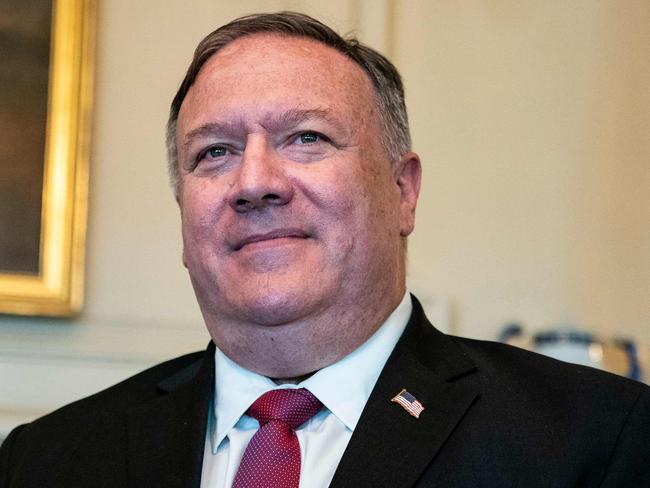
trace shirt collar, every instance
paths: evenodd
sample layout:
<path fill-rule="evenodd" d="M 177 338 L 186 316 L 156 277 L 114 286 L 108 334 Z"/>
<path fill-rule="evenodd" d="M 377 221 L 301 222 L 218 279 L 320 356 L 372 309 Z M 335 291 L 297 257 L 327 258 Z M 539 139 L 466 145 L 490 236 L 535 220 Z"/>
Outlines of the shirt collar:
<path fill-rule="evenodd" d="M 217 348 L 215 352 L 215 389 L 212 412 L 208 421 L 213 453 L 253 402 L 265 392 L 278 388 L 306 388 L 311 392 L 349 429 L 353 431 L 374 386 L 389 356 L 408 322 L 412 309 L 411 299 L 407 290 L 401 302 L 376 332 L 358 348 L 337 362 L 320 370 L 298 385 L 277 385 L 269 378 L 247 370 L 230 359 Z"/>

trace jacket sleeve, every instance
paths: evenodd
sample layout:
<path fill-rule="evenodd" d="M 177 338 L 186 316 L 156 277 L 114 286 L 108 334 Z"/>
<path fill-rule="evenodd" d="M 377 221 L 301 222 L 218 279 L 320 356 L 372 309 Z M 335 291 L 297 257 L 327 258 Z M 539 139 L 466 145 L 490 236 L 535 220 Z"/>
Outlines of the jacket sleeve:
<path fill-rule="evenodd" d="M 604 477 L 600 486 L 605 488 L 650 486 L 650 388 L 644 385 L 620 432 Z"/>

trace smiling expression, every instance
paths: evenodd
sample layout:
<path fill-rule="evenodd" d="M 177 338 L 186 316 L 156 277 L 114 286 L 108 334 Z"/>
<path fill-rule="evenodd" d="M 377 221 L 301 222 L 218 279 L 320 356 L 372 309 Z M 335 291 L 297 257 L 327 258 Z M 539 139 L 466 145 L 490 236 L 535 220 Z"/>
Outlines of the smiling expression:
<path fill-rule="evenodd" d="M 184 257 L 205 320 L 216 343 L 227 340 L 228 324 L 246 323 L 269 327 L 304 321 L 314 317 L 371 305 L 389 297 L 390 302 L 403 293 L 404 237 L 412 231 L 415 196 L 406 201 L 399 180 L 399 164 L 390 164 L 384 151 L 373 88 L 367 76 L 354 62 L 330 47 L 309 39 L 258 34 L 235 40 L 206 62 L 180 108 L 176 137 L 181 177 L 179 200 L 182 218 Z"/>

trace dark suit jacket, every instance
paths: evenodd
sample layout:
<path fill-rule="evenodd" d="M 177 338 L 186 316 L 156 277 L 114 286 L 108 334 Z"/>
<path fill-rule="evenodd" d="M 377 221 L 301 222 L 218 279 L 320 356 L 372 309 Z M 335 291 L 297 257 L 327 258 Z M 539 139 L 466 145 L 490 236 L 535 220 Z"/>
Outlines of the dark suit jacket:
<path fill-rule="evenodd" d="M 650 387 L 583 367 L 565 364 L 505 345 L 446 336 L 432 327 L 427 321 L 419 304 L 415 301 L 413 316 L 374 388 L 332 482 L 331 487 L 593 487 L 650 487 Z M 0 458 L 0 484 L 1 488 L 112 487 L 199 487 L 209 402 L 213 392 L 213 345 L 206 352 L 187 355 L 157 366 L 100 393 L 70 405 L 13 432 L 2 447 Z M 390 399 L 404 387 L 426 407 L 417 420 Z"/>

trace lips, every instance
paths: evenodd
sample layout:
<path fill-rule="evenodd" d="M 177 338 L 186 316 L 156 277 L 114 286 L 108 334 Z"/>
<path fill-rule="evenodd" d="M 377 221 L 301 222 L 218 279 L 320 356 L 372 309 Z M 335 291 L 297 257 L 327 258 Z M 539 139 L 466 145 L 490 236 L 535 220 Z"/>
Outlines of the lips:
<path fill-rule="evenodd" d="M 300 229 L 294 228 L 283 228 L 281 229 L 277 229 L 266 233 L 252 234 L 240 240 L 235 244 L 234 249 L 236 251 L 240 250 L 250 244 L 258 242 L 269 241 L 277 239 L 290 238 L 304 239 L 309 237 L 308 234 Z"/>

